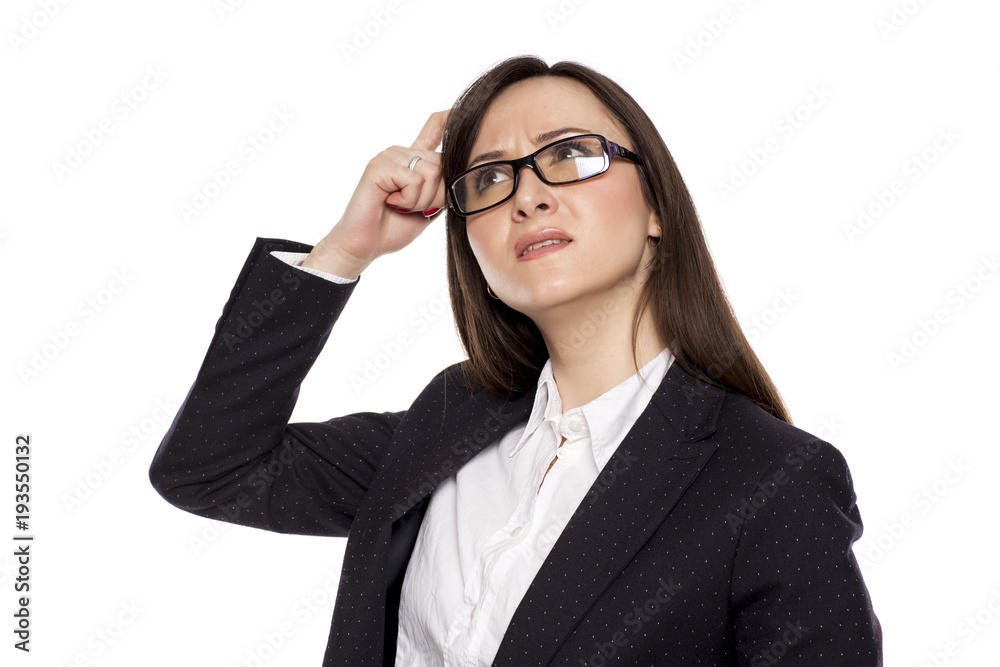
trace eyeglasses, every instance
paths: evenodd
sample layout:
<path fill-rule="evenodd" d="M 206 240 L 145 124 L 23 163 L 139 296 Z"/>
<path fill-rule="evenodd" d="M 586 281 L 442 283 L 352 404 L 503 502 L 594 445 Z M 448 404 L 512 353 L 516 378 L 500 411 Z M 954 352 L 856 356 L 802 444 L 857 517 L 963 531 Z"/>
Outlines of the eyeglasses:
<path fill-rule="evenodd" d="M 478 213 L 503 203 L 512 197 L 517 188 L 520 169 L 526 166 L 533 169 L 541 181 L 549 185 L 559 185 L 577 182 L 597 176 L 607 171 L 614 157 L 619 156 L 641 165 L 642 161 L 639 155 L 597 134 L 571 136 L 547 145 L 530 155 L 515 160 L 495 161 L 475 166 L 452 179 L 446 191 L 447 205 L 462 217 Z"/>

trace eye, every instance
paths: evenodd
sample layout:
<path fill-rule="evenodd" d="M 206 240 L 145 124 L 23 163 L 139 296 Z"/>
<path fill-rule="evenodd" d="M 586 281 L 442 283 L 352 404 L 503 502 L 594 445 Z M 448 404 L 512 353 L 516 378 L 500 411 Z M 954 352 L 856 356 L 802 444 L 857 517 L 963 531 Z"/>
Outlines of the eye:
<path fill-rule="evenodd" d="M 504 181 L 509 180 L 509 175 L 503 169 L 493 166 L 484 168 L 475 172 L 473 180 L 476 192 L 481 192 Z"/>
<path fill-rule="evenodd" d="M 554 157 L 556 161 L 568 159 L 574 159 L 580 157 L 592 157 L 594 153 L 591 148 L 579 142 L 571 141 L 555 146 Z"/>

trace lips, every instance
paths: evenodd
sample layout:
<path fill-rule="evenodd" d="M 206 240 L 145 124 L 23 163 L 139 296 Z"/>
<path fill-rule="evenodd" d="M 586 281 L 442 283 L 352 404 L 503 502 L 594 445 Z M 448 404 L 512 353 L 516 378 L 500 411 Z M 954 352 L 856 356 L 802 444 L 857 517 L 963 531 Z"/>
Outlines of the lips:
<path fill-rule="evenodd" d="M 514 252 L 516 258 L 520 258 L 522 255 L 531 245 L 545 241 L 572 241 L 571 237 L 563 230 L 556 228 L 547 228 L 538 232 L 526 234 L 519 238 L 515 245 Z"/>

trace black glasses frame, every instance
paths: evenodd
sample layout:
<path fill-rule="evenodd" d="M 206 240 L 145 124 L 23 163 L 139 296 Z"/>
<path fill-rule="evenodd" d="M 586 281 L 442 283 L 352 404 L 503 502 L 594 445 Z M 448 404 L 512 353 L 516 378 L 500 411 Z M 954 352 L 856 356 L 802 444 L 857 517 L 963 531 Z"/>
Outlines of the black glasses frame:
<path fill-rule="evenodd" d="M 617 156 L 627 159 L 641 166 L 643 162 L 641 157 L 628 149 L 613 142 L 598 134 L 583 134 L 563 138 L 545 145 L 531 154 L 518 159 L 493 161 L 475 165 L 452 179 L 446 189 L 447 206 L 463 217 L 475 214 L 490 209 L 507 201 L 515 194 L 518 186 L 520 170 L 524 167 L 530 167 L 541 181 L 549 185 L 560 185 L 579 182 L 601 175 L 609 169 L 613 158 Z M 535 161 L 536 156 L 556 145 L 586 137 L 595 137 L 600 141 L 605 157 L 604 167 L 598 172 L 575 180 L 555 182 L 548 180 L 542 173 Z M 454 191 L 459 181 L 472 172 L 494 165 L 510 165 L 513 171 L 513 184 L 510 193 L 499 201 L 489 206 L 471 211 L 461 211 L 456 204 L 457 196 Z"/>

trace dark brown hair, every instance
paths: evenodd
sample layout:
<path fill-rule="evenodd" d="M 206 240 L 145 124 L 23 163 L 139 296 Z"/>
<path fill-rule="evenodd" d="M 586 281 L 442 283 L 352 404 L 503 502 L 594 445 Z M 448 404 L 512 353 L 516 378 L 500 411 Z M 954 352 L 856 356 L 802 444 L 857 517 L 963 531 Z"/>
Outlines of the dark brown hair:
<path fill-rule="evenodd" d="M 458 98 L 449 117 L 442 142 L 442 174 L 446 183 L 464 171 L 487 109 L 500 92 L 513 83 L 539 76 L 562 76 L 586 85 L 628 134 L 632 150 L 642 156 L 644 164 L 639 170 L 643 195 L 661 223 L 662 235 L 634 314 L 632 349 L 635 358 L 639 316 L 647 307 L 677 363 L 694 376 L 747 397 L 776 417 L 791 423 L 780 395 L 744 336 L 721 285 L 692 200 L 671 155 L 651 120 L 623 88 L 607 77 L 577 62 L 563 61 L 550 66 L 535 56 L 518 56 L 500 62 L 474 81 Z M 464 381 L 473 391 L 486 387 L 503 398 L 521 394 L 534 386 L 549 354 L 539 330 L 530 318 L 486 294 L 487 284 L 467 239 L 465 218 L 447 210 L 447 272 L 454 315 L 460 338 L 470 358 L 461 364 Z"/>

